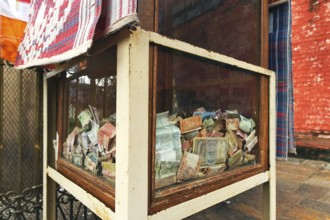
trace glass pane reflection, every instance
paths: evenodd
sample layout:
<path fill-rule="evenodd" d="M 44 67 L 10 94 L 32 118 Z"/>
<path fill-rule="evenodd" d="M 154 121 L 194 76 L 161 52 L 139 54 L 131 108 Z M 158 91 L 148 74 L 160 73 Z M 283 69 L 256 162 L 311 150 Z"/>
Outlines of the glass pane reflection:
<path fill-rule="evenodd" d="M 159 33 L 176 39 L 181 40 L 206 49 L 257 65 L 260 65 L 260 25 L 260 17 L 261 0 L 246 0 L 242 1 L 236 0 L 182 0 L 178 1 L 172 0 L 163 0 L 159 1 L 158 27 Z"/>
<path fill-rule="evenodd" d="M 157 78 L 157 106 L 155 148 L 155 189 L 201 178 L 206 178 L 211 175 L 218 175 L 242 166 L 258 163 L 258 139 L 257 135 L 258 113 L 258 93 L 259 79 L 257 75 L 234 67 L 204 59 L 181 52 L 158 47 Z"/>
<path fill-rule="evenodd" d="M 62 154 L 64 158 L 79 167 L 92 173 L 100 178 L 102 178 L 114 185 L 115 180 L 116 142 L 116 75 L 114 66 L 115 62 L 98 62 L 97 64 L 91 60 L 87 60 L 87 67 L 83 70 L 66 74 L 65 84 L 66 82 L 65 103 L 65 117 L 63 120 L 66 125 L 63 130 L 63 143 Z M 115 60 L 116 50 L 112 48 L 98 55 L 98 60 Z"/>

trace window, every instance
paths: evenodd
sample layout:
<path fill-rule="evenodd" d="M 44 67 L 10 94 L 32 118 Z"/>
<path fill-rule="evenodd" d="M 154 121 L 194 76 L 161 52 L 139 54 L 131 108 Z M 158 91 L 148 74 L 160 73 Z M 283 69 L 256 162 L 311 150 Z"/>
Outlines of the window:
<path fill-rule="evenodd" d="M 243 1 L 235 0 L 185 0 L 181 1 L 169 0 L 163 0 L 158 3 L 159 12 L 158 17 L 158 32 L 161 34 L 210 50 L 241 60 L 260 66 L 261 34 L 261 0 L 247 0 Z"/>
<path fill-rule="evenodd" d="M 96 194 L 104 194 L 104 197 L 110 207 L 113 207 L 114 200 L 109 201 L 109 194 L 114 197 L 116 159 L 116 91 L 117 85 L 116 80 L 117 76 L 116 69 L 116 46 L 94 55 L 86 58 L 63 73 L 60 81 L 62 86 L 60 92 L 60 96 L 63 96 L 63 102 L 60 106 L 62 114 L 60 116 L 60 126 L 62 131 L 59 156 L 57 163 L 58 170 L 85 189 L 89 189 Z"/>
<path fill-rule="evenodd" d="M 268 145 L 267 133 L 268 119 L 266 113 L 268 109 L 266 97 L 268 97 L 267 87 L 268 79 L 258 73 L 227 64 L 215 61 L 192 54 L 158 45 L 154 45 L 157 49 L 157 70 L 154 76 L 155 81 L 154 98 L 154 130 L 152 144 L 152 171 L 153 175 L 152 188 L 152 212 L 156 212 L 162 209 L 180 203 L 180 198 L 193 198 L 253 175 L 262 172 L 267 165 L 267 160 L 261 155 L 267 151 Z"/>

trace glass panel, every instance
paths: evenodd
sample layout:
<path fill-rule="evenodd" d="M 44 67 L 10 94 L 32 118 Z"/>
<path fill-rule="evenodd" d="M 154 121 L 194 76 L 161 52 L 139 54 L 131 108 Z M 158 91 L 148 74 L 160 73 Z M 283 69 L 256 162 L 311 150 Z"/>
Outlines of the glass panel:
<path fill-rule="evenodd" d="M 116 48 L 112 48 L 75 66 L 67 71 L 66 76 L 66 97 L 67 109 L 66 107 L 67 124 L 64 130 L 63 157 L 71 162 L 87 171 L 103 177 L 110 182 L 114 184 L 115 172 L 116 148 L 116 72 L 115 65 L 116 61 L 115 57 L 116 53 Z"/>
<path fill-rule="evenodd" d="M 224 172 L 228 172 L 239 167 L 259 163 L 258 128 L 259 101 L 258 97 L 259 79 L 258 75 L 234 67 L 204 59 L 181 52 L 171 50 L 158 46 L 157 79 L 157 95 L 156 102 L 157 106 L 155 148 L 155 188 L 159 189 L 168 186 L 200 178 L 206 178 L 211 175 L 220 175 Z"/>
<path fill-rule="evenodd" d="M 163 0 L 159 1 L 158 29 L 161 34 L 190 43 L 197 46 L 210 50 L 241 60 L 254 64 L 260 65 L 260 23 L 261 14 L 260 12 L 261 0 L 246 0 L 242 1 L 236 0 L 183 0 L 179 1 L 173 0 Z"/>

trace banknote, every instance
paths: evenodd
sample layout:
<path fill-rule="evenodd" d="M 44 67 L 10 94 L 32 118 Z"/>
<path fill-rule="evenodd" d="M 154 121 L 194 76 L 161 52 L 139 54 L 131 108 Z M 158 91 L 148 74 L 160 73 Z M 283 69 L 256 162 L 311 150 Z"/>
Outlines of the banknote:
<path fill-rule="evenodd" d="M 242 149 L 242 142 L 236 135 L 234 131 L 230 130 L 228 130 L 225 137 L 229 138 L 228 139 L 228 155 L 232 156 L 234 152 L 235 152 L 240 149 Z"/>
<path fill-rule="evenodd" d="M 246 138 L 245 140 L 247 144 L 251 142 L 255 136 L 256 134 L 256 130 L 253 130 Z"/>
<path fill-rule="evenodd" d="M 180 166 L 178 170 L 177 179 L 183 181 L 185 181 L 191 179 L 196 178 L 200 167 L 200 156 L 192 153 L 186 152 L 184 152 L 184 153 L 181 160 Z"/>
<path fill-rule="evenodd" d="M 90 131 L 86 133 L 88 134 L 87 135 L 92 145 L 94 145 L 98 144 L 98 134 L 99 126 L 92 120 L 90 120 L 90 121 L 92 125 L 92 127 Z"/>
<path fill-rule="evenodd" d="M 167 186 L 171 185 L 177 182 L 177 176 L 176 174 L 172 174 L 174 175 L 167 176 L 163 178 L 155 179 L 155 189 L 157 189 Z"/>
<path fill-rule="evenodd" d="M 161 127 L 156 129 L 156 151 L 161 150 L 166 150 L 170 149 L 174 150 L 178 148 L 182 149 L 181 148 L 180 131 L 180 130 L 177 126 L 173 125 L 169 125 L 171 126 L 167 126 Z"/>
<path fill-rule="evenodd" d="M 89 110 L 87 109 L 85 109 L 85 110 L 81 112 L 78 116 L 78 118 L 82 126 L 83 127 L 88 124 L 91 119 L 92 116 Z"/>
<path fill-rule="evenodd" d="M 227 158 L 228 143 L 228 139 L 227 138 L 215 137 L 208 137 L 206 138 L 194 138 L 193 151 L 193 153 L 198 155 L 200 156 L 200 160 L 201 166 L 209 165 L 213 165 L 221 163 L 225 163 Z"/>
<path fill-rule="evenodd" d="M 235 152 L 233 156 L 228 159 L 228 164 L 229 168 L 231 168 L 241 165 L 243 153 L 242 154 L 242 150 L 239 150 Z"/>
<path fill-rule="evenodd" d="M 81 154 L 72 154 L 72 162 L 77 165 L 82 167 L 83 165 L 83 155 Z"/>
<path fill-rule="evenodd" d="M 99 116 L 99 114 L 97 108 L 90 105 L 89 104 L 89 109 L 93 119 L 98 125 L 100 125 Z"/>
<path fill-rule="evenodd" d="M 256 144 L 257 144 L 258 140 L 257 136 L 255 136 L 250 142 L 246 144 L 246 148 L 248 149 L 249 153 Z"/>
<path fill-rule="evenodd" d="M 116 168 L 116 164 L 108 161 L 104 161 L 106 162 L 101 162 L 102 170 L 102 175 L 106 177 L 114 178 L 116 176 L 115 174 Z"/>
<path fill-rule="evenodd" d="M 177 172 L 180 165 L 180 161 L 156 161 L 155 174 L 155 178 L 158 179 L 159 179 L 173 175 L 177 175 Z"/>
<path fill-rule="evenodd" d="M 239 126 L 239 119 L 237 118 L 227 118 L 226 120 L 225 118 L 226 124 L 226 130 L 238 130 Z"/>
<path fill-rule="evenodd" d="M 181 133 L 185 133 L 188 132 L 201 128 L 202 124 L 202 119 L 201 115 L 197 115 L 192 117 L 186 118 L 180 121 L 180 127 Z"/>
<path fill-rule="evenodd" d="M 248 119 L 241 115 L 240 116 L 239 129 L 246 133 L 250 133 L 253 129 L 255 127 L 255 123 L 252 118 Z"/>

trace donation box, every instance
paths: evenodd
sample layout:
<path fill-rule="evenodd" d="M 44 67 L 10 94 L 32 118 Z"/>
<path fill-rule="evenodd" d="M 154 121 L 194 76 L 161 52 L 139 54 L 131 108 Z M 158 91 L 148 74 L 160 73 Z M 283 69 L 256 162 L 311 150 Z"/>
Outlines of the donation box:
<path fill-rule="evenodd" d="M 191 1 L 159 1 L 155 17 L 149 21 L 145 11 L 140 12 L 141 8 L 147 10 L 146 3 L 140 3 L 139 15 L 141 24 L 124 28 L 116 33 L 95 42 L 90 52 L 64 64 L 55 77 L 45 77 L 44 83 L 45 133 L 45 187 L 51 188 L 53 182 L 58 183 L 100 217 L 104 219 L 182 219 L 258 185 L 264 184 L 264 218 L 275 219 L 275 73 L 265 69 L 267 62 L 266 31 L 264 25 L 266 7 L 264 1 Z M 51 212 L 52 201 L 48 199 L 45 211 Z"/>

